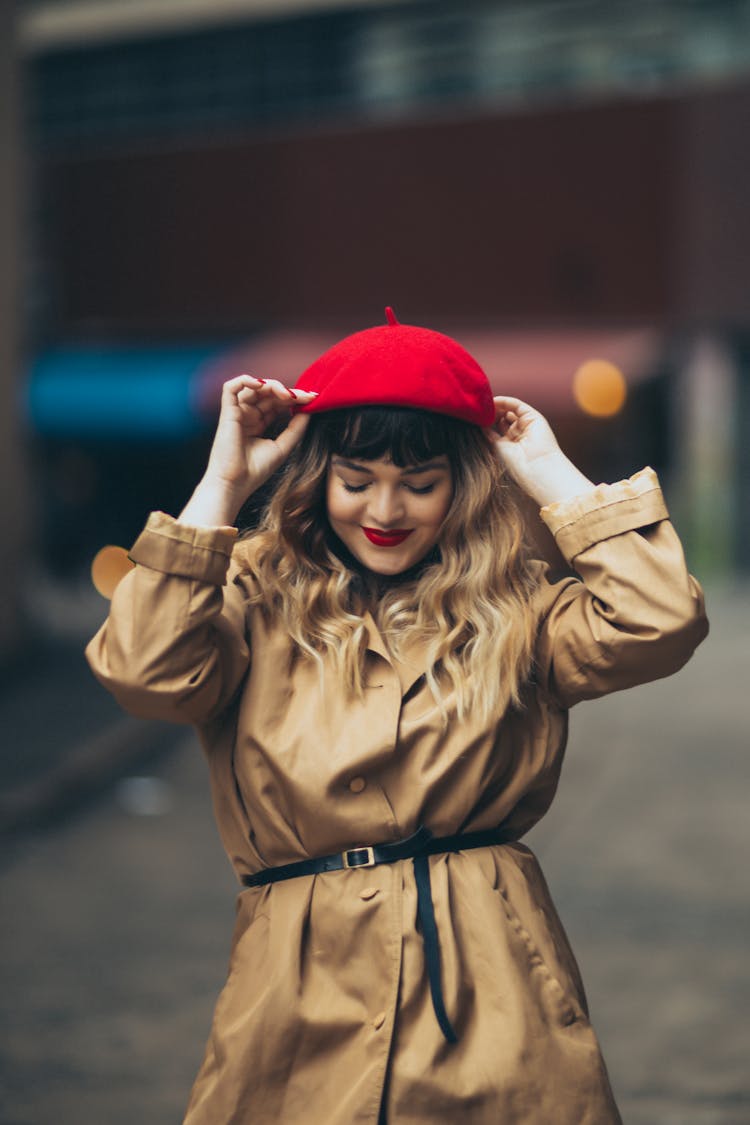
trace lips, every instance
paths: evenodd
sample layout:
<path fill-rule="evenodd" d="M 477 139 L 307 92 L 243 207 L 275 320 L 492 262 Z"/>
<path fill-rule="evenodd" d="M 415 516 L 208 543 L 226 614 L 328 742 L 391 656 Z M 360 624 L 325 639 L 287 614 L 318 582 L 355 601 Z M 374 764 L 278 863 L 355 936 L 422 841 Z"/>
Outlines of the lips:
<path fill-rule="evenodd" d="M 389 532 L 384 532 L 377 529 L 362 527 L 364 533 L 370 542 L 379 547 L 395 547 L 402 543 L 408 536 L 412 534 L 413 529 L 403 530 L 396 530 Z"/>

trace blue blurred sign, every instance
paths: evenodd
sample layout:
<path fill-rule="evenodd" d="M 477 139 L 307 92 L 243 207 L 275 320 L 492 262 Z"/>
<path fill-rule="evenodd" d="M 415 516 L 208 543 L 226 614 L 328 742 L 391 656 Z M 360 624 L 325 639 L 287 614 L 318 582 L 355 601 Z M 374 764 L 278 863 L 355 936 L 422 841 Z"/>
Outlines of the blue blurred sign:
<path fill-rule="evenodd" d="M 43 353 L 33 362 L 26 391 L 26 411 L 31 427 L 40 435 L 62 437 L 179 439 L 200 433 L 206 429 L 205 413 L 201 411 L 196 391 L 207 365 L 226 353 L 226 344 L 201 346 L 107 347 L 86 346 L 59 348 Z"/>

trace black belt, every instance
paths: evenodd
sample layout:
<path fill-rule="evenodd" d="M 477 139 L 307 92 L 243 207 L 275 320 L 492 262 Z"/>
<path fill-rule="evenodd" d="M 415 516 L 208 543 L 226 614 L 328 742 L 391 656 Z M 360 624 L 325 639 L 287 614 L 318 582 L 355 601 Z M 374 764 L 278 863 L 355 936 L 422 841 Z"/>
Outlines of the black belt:
<path fill-rule="evenodd" d="M 457 1042 L 457 1036 L 446 1014 L 442 992 L 439 941 L 432 900 L 428 859 L 430 855 L 507 843 L 515 837 L 504 829 L 492 829 L 434 838 L 428 828 L 421 826 L 411 837 L 395 842 L 350 849 L 341 853 L 309 859 L 264 869 L 256 873 L 242 876 L 241 881 L 245 886 L 254 887 L 298 877 L 351 868 L 369 867 L 413 858 L 417 895 L 417 913 L 421 926 L 429 981 L 434 1010 L 440 1027 L 446 1039 L 453 1043 Z"/>

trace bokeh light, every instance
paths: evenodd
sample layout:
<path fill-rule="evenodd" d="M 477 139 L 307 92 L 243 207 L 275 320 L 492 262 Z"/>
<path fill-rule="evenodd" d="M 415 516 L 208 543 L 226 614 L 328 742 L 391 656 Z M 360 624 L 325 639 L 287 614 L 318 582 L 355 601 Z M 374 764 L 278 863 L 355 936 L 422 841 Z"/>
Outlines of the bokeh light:
<path fill-rule="evenodd" d="M 625 379 L 621 371 L 611 362 L 601 359 L 590 359 L 583 363 L 575 373 L 573 380 L 573 394 L 578 405 L 585 413 L 597 417 L 613 417 L 623 408 L 627 395 L 627 388 Z"/>
<path fill-rule="evenodd" d="M 91 578 L 96 591 L 105 598 L 110 599 L 120 581 L 135 565 L 129 558 L 125 548 L 108 544 L 96 554 L 91 567 Z"/>

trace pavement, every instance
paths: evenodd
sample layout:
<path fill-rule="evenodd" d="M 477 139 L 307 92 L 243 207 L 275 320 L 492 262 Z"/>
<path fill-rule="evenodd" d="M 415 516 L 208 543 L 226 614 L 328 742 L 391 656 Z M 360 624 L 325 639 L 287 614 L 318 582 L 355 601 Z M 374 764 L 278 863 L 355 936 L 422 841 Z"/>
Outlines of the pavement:
<path fill-rule="evenodd" d="M 110 696 L 95 682 L 84 656 L 84 647 L 106 616 L 108 603 L 94 591 L 87 573 L 72 581 L 57 582 L 42 573 L 33 573 L 23 593 L 27 626 L 22 649 L 11 667 L 3 669 L 0 679 L 0 837 L 48 825 L 73 814 L 117 778 L 159 757 L 179 739 L 179 729 L 157 722 L 140 722 L 124 714 Z"/>
<path fill-rule="evenodd" d="M 0 694 L 0 786 L 0 895 L 1 1033 L 0 1048 L 0 1122 L 4 1125 L 164 1125 L 179 1122 L 209 1029 L 212 1008 L 225 976 L 237 887 L 213 826 L 205 764 L 191 731 L 124 718 L 87 672 L 76 630 L 89 632 L 106 607 L 88 602 L 70 611 L 73 624 L 6 678 Z M 582 969 L 593 1017 L 626 1125 L 748 1125 L 750 1121 L 750 980 L 748 974 L 749 728 L 746 705 L 750 586 L 709 591 L 712 632 L 691 663 L 675 677 L 576 708 L 571 715 L 571 739 L 560 791 L 549 815 L 527 838 L 540 859 Z"/>

